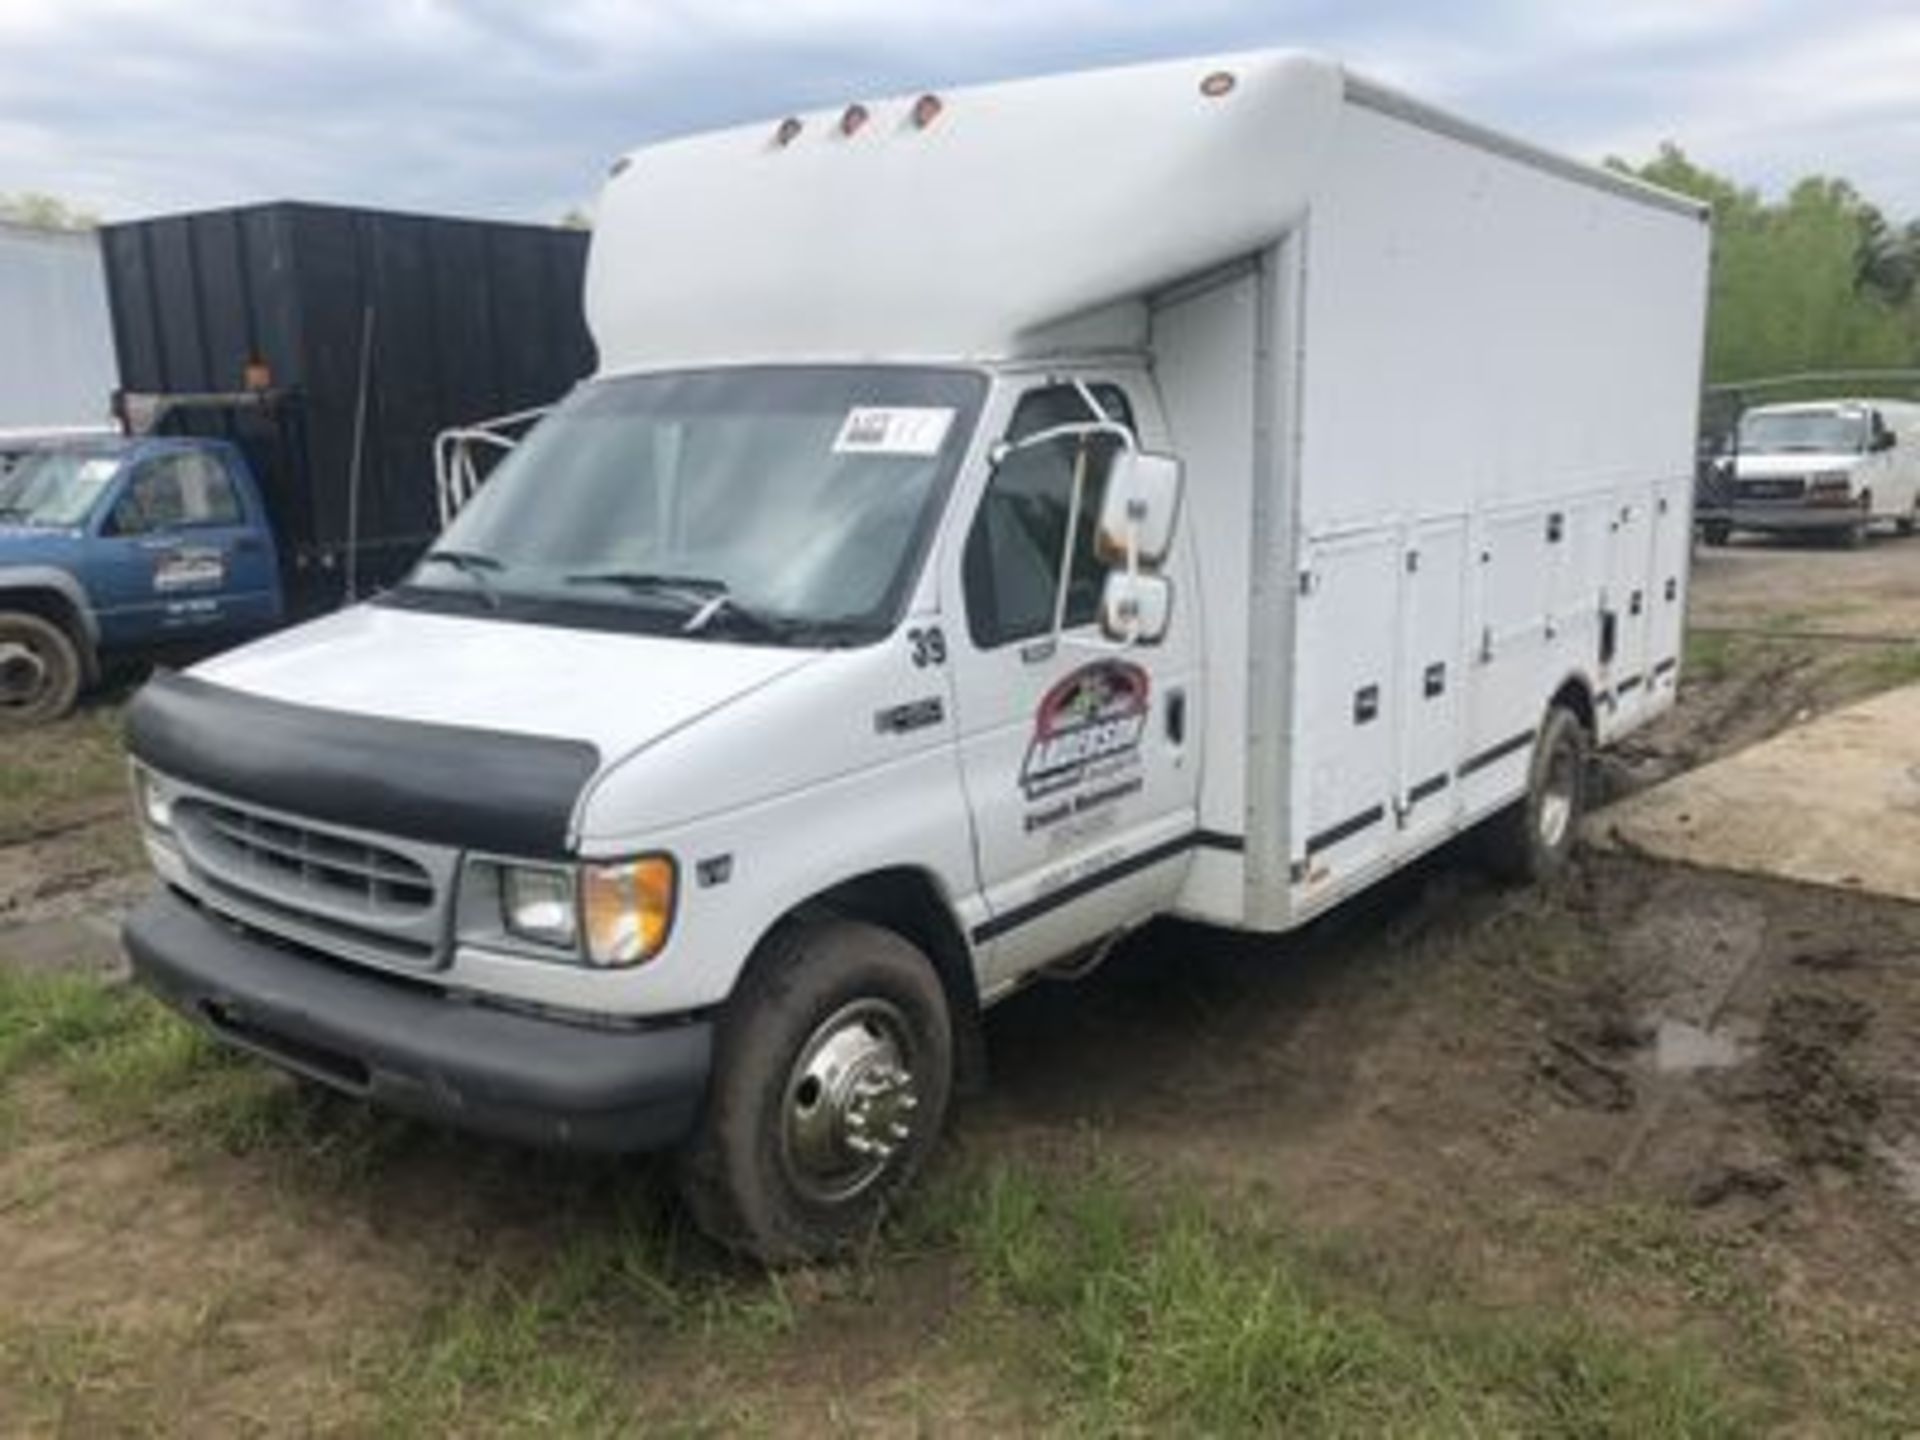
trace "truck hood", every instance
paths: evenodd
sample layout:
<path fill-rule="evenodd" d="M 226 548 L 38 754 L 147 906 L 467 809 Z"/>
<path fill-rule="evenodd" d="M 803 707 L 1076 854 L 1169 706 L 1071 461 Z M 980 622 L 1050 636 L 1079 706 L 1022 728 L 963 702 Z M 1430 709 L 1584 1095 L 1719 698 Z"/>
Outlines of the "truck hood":
<path fill-rule="evenodd" d="M 1760 454 L 1740 454 L 1736 460 L 1736 477 L 1743 479 L 1764 479 L 1805 476 L 1817 473 L 1843 471 L 1851 473 L 1861 460 L 1860 455 L 1848 453 L 1787 452 Z"/>
<path fill-rule="evenodd" d="M 78 541 L 78 532 L 66 529 L 31 526 L 0 522 L 0 566 L 56 560 L 64 558 L 75 548 Z"/>
<path fill-rule="evenodd" d="M 612 765 L 680 728 L 818 659 L 823 652 L 622 633 L 589 632 L 475 617 L 437 615 L 362 605 L 272 636 L 202 663 L 190 673 L 199 680 L 267 699 L 376 718 L 456 726 L 516 735 L 587 742 L 598 750 L 602 765 Z"/>

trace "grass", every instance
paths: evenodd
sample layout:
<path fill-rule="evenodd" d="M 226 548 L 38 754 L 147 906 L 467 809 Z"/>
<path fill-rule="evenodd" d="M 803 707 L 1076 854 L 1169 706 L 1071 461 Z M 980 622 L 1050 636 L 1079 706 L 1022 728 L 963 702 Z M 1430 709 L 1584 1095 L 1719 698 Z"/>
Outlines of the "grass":
<path fill-rule="evenodd" d="M 1683 674 L 1705 682 L 1720 682 L 1734 673 L 1736 653 L 1733 637 L 1725 633 L 1689 631 L 1685 637 Z"/>
<path fill-rule="evenodd" d="M 35 1062 L 72 1062 L 84 1056 L 110 1053 L 111 1042 L 130 1036 L 151 1021 L 148 1002 L 121 989 L 107 987 L 88 975 L 20 972 L 0 967 L 0 1082 Z"/>
<path fill-rule="evenodd" d="M 1851 661 L 1850 668 L 1863 686 L 1879 691 L 1920 682 L 1920 644 L 1891 644 L 1884 646 L 1866 647 Z"/>
<path fill-rule="evenodd" d="M 1623 1333 L 1582 1317 L 1529 1308 L 1501 1311 L 1460 1295 L 1409 1301 L 1401 1284 L 1375 1286 L 1328 1262 L 1314 1244 L 1259 1223 L 1226 1220 L 1198 1205 L 1177 1203 L 1164 1215 L 1145 1211 L 1110 1180 L 1084 1180 L 1061 1188 L 1004 1168 L 987 1175 L 961 1234 L 962 1249 L 1002 1312 L 1036 1331 L 1025 1352 L 1040 1357 L 1041 1386 L 1065 1400 L 1070 1427 L 1099 1433 L 1482 1434 L 1704 1436 L 1741 1434 L 1751 1420 L 1738 1388 L 1703 1348 Z"/>
<path fill-rule="evenodd" d="M 7 762 L 0 769 L 0 844 L 14 843 L 81 815 L 89 818 L 111 810 L 128 792 L 120 708 L 104 705 L 86 708 L 65 720 L 5 736 Z"/>

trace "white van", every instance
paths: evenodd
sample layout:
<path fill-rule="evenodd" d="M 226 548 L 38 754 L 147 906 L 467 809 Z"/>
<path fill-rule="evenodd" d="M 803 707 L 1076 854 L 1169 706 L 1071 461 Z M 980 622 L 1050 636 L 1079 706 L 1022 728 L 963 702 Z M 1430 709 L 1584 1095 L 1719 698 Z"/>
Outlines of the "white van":
<path fill-rule="evenodd" d="M 1767 533 L 1822 532 L 1848 545 L 1858 545 L 1875 522 L 1886 522 L 1902 535 L 1911 534 L 1920 518 L 1920 404 L 1887 399 L 1841 399 L 1758 406 L 1742 414 L 1735 434 L 1730 477 L 1722 477 L 1712 504 L 1703 499 L 1696 519 L 1708 544 L 1725 544 L 1736 529 Z"/>
<path fill-rule="evenodd" d="M 1551 871 L 1574 842 L 1587 753 L 1671 705 L 1679 667 L 1709 232 L 1697 204 L 1475 127 L 1311 57 L 1264 52 L 910 96 L 659 144 L 620 160 L 601 202 L 586 292 L 601 368 L 509 455 L 407 582 L 370 602 L 149 684 L 128 721 L 148 850 L 165 886 L 125 931 L 141 980 L 221 1038 L 323 1083 L 428 1117 L 536 1142 L 611 1149 L 671 1147 L 693 1212 L 716 1236 L 772 1261 L 834 1252 L 867 1231 L 935 1144 L 957 1082 L 979 1071 L 983 1008 L 1161 914 L 1267 933 L 1287 931 L 1482 821 L 1512 870 Z"/>

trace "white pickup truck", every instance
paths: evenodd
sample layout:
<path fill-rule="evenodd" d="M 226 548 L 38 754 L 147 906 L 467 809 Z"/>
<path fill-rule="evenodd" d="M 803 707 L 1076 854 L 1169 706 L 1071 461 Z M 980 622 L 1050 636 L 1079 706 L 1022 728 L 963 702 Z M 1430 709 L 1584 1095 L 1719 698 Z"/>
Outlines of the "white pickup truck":
<path fill-rule="evenodd" d="M 585 297 L 601 368 L 511 453 L 408 580 L 374 600 L 149 684 L 128 722 L 147 846 L 164 886 L 125 929 L 138 977 L 213 1034 L 309 1078 L 422 1116 L 534 1142 L 609 1149 L 672 1148 L 688 1204 L 712 1234 L 773 1262 L 834 1253 L 869 1230 L 935 1145 L 959 1078 L 978 1070 L 984 1007 L 1161 914 L 1268 933 L 1287 931 L 1482 821 L 1512 870 L 1549 872 L 1574 843 L 1587 753 L 1672 703 L 1681 637 L 1709 233 L 1695 204 L 1447 116 L 1315 57 L 1259 52 L 867 102 L 642 148 L 617 162 L 600 208 Z"/>

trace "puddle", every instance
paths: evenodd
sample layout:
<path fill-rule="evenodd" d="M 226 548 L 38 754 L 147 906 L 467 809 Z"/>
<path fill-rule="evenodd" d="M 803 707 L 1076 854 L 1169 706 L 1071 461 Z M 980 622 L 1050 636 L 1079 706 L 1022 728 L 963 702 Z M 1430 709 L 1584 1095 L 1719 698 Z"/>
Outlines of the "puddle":
<path fill-rule="evenodd" d="M 1653 1045 L 1653 1065 L 1658 1072 L 1670 1074 L 1688 1073 L 1702 1070 L 1730 1068 L 1743 1062 L 1751 1052 L 1749 1044 L 1724 1028 L 1708 1029 L 1682 1020 L 1667 1018 L 1655 1022 Z"/>

